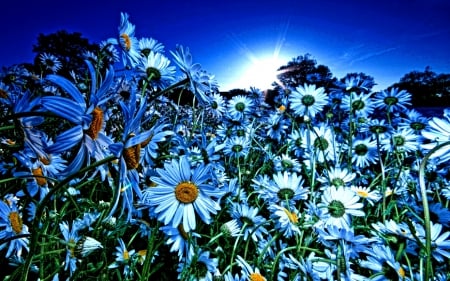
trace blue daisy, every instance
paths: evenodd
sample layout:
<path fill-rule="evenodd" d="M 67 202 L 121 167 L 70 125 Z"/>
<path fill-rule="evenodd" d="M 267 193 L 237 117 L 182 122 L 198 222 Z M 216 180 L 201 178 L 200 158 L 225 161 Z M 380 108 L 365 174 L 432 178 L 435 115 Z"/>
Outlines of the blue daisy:
<path fill-rule="evenodd" d="M 175 159 L 164 165 L 164 169 L 156 169 L 158 176 L 150 178 L 157 186 L 144 190 L 142 202 L 144 206 L 155 207 L 154 212 L 160 221 L 167 225 L 169 224 L 176 228 L 181 223 L 185 231 L 190 231 L 196 229 L 196 216 L 198 215 L 202 221 L 208 224 L 212 221 L 211 214 L 216 214 L 221 208 L 218 202 L 222 195 L 222 192 L 210 184 L 211 176 L 210 165 L 200 165 L 194 169 L 191 168 L 191 164 L 186 156 L 182 156 L 179 160 Z"/>

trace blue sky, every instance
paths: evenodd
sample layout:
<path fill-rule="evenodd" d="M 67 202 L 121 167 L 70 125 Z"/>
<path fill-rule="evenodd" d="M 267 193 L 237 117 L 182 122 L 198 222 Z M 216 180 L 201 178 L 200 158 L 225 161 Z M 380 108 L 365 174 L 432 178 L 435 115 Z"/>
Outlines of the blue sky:
<path fill-rule="evenodd" d="M 135 24 L 137 37 L 152 37 L 165 45 L 167 55 L 179 44 L 189 47 L 195 61 L 201 63 L 204 69 L 215 75 L 222 90 L 238 87 L 258 86 L 257 78 L 265 64 L 269 60 L 282 64 L 299 55 L 310 53 L 319 64 L 327 65 L 335 76 L 339 78 L 350 72 L 363 72 L 374 77 L 380 90 L 399 80 L 403 75 L 413 70 L 423 71 L 428 65 L 437 73 L 450 73 L 450 0 L 335 1 L 327 0 L 304 1 L 300 0 L 218 1 L 170 1 L 136 0 L 126 1 L 106 0 L 45 1 L 8 1 L 3 5 L 2 21 L 4 25 L 0 47 L 0 66 L 23 62 L 31 62 L 33 58 L 32 47 L 39 33 L 47 34 L 63 29 L 72 32 L 80 32 L 92 42 L 98 42 L 116 36 L 121 12 L 127 12 L 130 16 L 130 21 Z"/>

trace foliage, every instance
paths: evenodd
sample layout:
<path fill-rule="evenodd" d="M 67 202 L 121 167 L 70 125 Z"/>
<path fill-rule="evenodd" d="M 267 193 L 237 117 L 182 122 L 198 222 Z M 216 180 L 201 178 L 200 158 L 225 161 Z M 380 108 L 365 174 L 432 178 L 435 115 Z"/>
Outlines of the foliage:
<path fill-rule="evenodd" d="M 167 56 L 161 43 L 152 38 L 138 38 L 127 14 L 122 13 L 118 36 L 101 43 L 100 55 L 87 58 L 83 65 L 75 64 L 68 77 L 51 68 L 51 74 L 35 73 L 20 66 L 10 67 L 0 74 L 0 147 L 0 259 L 4 280 L 368 280 L 448 280 L 450 249 L 450 169 L 450 110 L 445 110 L 441 117 L 427 118 L 411 108 L 411 94 L 395 87 L 376 93 L 370 91 L 374 79 L 364 74 L 351 74 L 328 89 L 313 83 L 300 71 L 294 86 L 272 90 L 274 104 L 265 103 L 262 91 L 254 88 L 228 97 L 221 96 L 213 76 L 194 63 L 188 48 L 179 46 Z M 323 81 L 330 81 L 329 72 L 307 56 L 296 61 L 324 72 Z"/>
<path fill-rule="evenodd" d="M 404 75 L 399 82 L 394 84 L 393 86 L 407 91 L 411 93 L 413 106 L 418 107 L 441 107 L 450 105 L 450 74 L 443 74 L 445 73 L 438 74 L 432 71 L 430 67 L 428 67 L 423 71 L 412 71 Z"/>

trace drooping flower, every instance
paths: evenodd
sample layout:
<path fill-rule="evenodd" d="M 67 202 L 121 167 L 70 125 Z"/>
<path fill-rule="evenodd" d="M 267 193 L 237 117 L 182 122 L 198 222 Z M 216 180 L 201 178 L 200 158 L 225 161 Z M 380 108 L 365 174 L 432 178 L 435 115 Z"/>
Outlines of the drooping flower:
<path fill-rule="evenodd" d="M 176 228 L 181 223 L 185 231 L 190 231 L 196 229 L 196 216 L 199 216 L 204 223 L 208 224 L 212 221 L 211 214 L 216 214 L 221 208 L 218 202 L 222 195 L 221 191 L 210 184 L 211 177 L 209 165 L 200 165 L 193 169 L 187 157 L 182 155 L 179 159 L 172 159 L 171 162 L 164 165 L 164 169 L 156 168 L 158 175 L 150 178 L 157 186 L 143 190 L 142 204 L 152 207 L 155 207 L 154 212 L 159 220 L 165 224 L 169 224 Z"/>
<path fill-rule="evenodd" d="M 130 264 L 132 261 L 132 259 L 136 252 L 133 248 L 133 250 L 128 250 L 127 247 L 121 237 L 118 240 L 119 244 L 120 245 L 116 246 L 116 250 L 114 254 L 116 258 L 114 262 L 107 267 L 111 269 L 117 268 L 123 266 L 123 276 L 128 279 L 128 278 L 132 278 L 134 276 L 134 272 L 130 269 Z"/>
<path fill-rule="evenodd" d="M 101 82 L 97 89 L 97 75 L 95 70 L 90 62 L 86 60 L 90 74 L 91 82 L 91 86 L 88 100 L 72 82 L 61 76 L 55 75 L 48 75 L 47 79 L 62 88 L 71 98 L 59 96 L 46 96 L 42 98 L 42 105 L 48 110 L 72 123 L 74 126 L 60 134 L 55 138 L 54 143 L 46 148 L 46 152 L 56 154 L 66 152 L 77 145 L 80 145 L 78 152 L 73 157 L 70 164 L 67 168 L 61 175 L 62 176 L 77 172 L 83 165 L 90 164 L 91 158 L 97 161 L 104 159 L 107 155 L 105 150 L 113 141 L 107 136 L 104 130 L 105 124 L 104 114 L 105 110 L 104 105 L 111 97 L 109 90 L 113 80 L 114 74 L 112 67 L 106 72 L 105 80 Z M 106 178 L 106 172 L 103 167 L 99 168 L 103 179 Z"/>
<path fill-rule="evenodd" d="M 23 222 L 22 215 L 17 205 L 17 200 L 9 200 L 14 197 L 10 196 L 7 196 L 5 201 L 0 201 L 0 240 L 6 239 L 10 239 L 9 242 L 0 244 L 0 250 L 7 248 L 6 257 L 16 256 L 20 257 L 24 249 L 28 251 L 29 240 L 27 236 L 29 235 L 28 228 Z M 15 237 L 17 236 L 23 236 L 21 237 Z"/>
<path fill-rule="evenodd" d="M 115 45 L 119 45 L 120 49 L 122 52 L 122 61 L 125 66 L 130 66 L 134 67 L 138 62 L 141 56 L 139 52 L 139 42 L 135 35 L 135 25 L 130 22 L 128 14 L 122 12 L 121 15 L 120 26 L 119 24 L 118 31 L 119 35 L 118 39 L 114 38 L 107 39 L 107 42 Z"/>

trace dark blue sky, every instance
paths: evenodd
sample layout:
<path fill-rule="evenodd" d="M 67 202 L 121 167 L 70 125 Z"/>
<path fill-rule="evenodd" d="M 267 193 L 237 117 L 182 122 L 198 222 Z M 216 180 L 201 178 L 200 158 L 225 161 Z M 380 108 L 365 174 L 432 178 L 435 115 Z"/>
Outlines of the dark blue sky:
<path fill-rule="evenodd" d="M 32 61 L 34 55 L 31 51 L 39 33 L 47 34 L 63 29 L 72 32 L 80 32 L 93 43 L 116 36 L 121 12 L 127 12 L 130 16 L 130 21 L 135 24 L 137 37 L 153 37 L 165 45 L 167 55 L 178 43 L 189 47 L 195 61 L 201 63 L 204 69 L 215 75 L 222 90 L 238 87 L 258 86 L 258 82 L 251 70 L 270 59 L 282 64 L 299 55 L 310 53 L 319 64 L 327 65 L 335 76 L 340 78 L 349 72 L 363 72 L 374 77 L 381 90 L 397 81 L 405 74 L 413 70 L 423 71 L 428 65 L 437 73 L 450 73 L 450 1 L 446 0 L 362 0 L 354 1 L 318 0 L 304 1 L 300 0 L 218 1 L 202 1 L 102 0 L 57 1 L 53 0 L 29 1 L 15 0 L 2 4 L 2 19 L 3 25 L 0 48 L 0 66 Z"/>

